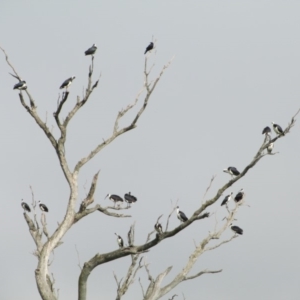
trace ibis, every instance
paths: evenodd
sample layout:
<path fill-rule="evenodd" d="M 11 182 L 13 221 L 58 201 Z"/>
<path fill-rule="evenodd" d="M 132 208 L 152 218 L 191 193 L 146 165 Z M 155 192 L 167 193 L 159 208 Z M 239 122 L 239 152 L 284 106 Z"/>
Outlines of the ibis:
<path fill-rule="evenodd" d="M 233 193 L 232 191 L 229 195 L 225 196 L 224 200 L 222 201 L 221 206 L 226 205 L 227 205 L 227 203 L 231 200 Z"/>
<path fill-rule="evenodd" d="M 27 89 L 27 86 L 26 81 L 20 81 L 16 84 L 15 84 L 13 89 L 16 90 L 14 89 L 23 90 Z"/>
<path fill-rule="evenodd" d="M 85 55 L 87 56 L 88 55 L 94 55 L 97 50 L 97 48 L 96 44 L 93 44 L 92 47 L 91 47 L 85 51 Z"/>
<path fill-rule="evenodd" d="M 145 52 L 143 53 L 145 54 L 149 51 L 150 51 L 154 48 L 154 44 L 155 43 L 151 42 L 150 43 L 146 48 Z"/>
<path fill-rule="evenodd" d="M 49 211 L 47 206 L 40 201 L 38 202 L 39 204 L 39 208 L 44 212 L 48 212 Z"/>
<path fill-rule="evenodd" d="M 117 242 L 119 246 L 119 248 L 123 248 L 124 244 L 122 237 L 120 236 L 116 233 L 115 234 L 117 237 Z"/>
<path fill-rule="evenodd" d="M 241 202 L 244 198 L 244 189 L 242 188 L 236 195 L 234 199 L 235 202 L 237 203 Z"/>
<path fill-rule="evenodd" d="M 232 177 L 235 176 L 241 175 L 240 174 L 240 172 L 234 167 L 228 167 L 228 168 L 223 170 L 223 172 L 230 174 Z"/>
<path fill-rule="evenodd" d="M 131 206 L 129 205 L 136 202 L 137 201 L 137 197 L 136 197 L 132 195 L 131 196 L 131 192 L 128 192 L 128 193 L 124 195 L 125 202 L 127 202 L 127 207 Z"/>
<path fill-rule="evenodd" d="M 269 135 L 271 132 L 271 128 L 267 126 L 263 129 L 262 134 L 267 135 Z"/>
<path fill-rule="evenodd" d="M 107 194 L 105 198 L 105 200 L 108 196 L 108 200 L 109 199 L 114 202 L 114 206 L 115 206 L 117 202 L 121 202 L 125 201 L 119 196 L 114 194 Z"/>
<path fill-rule="evenodd" d="M 163 232 L 162 225 L 158 222 L 157 222 L 154 227 L 158 234 L 162 234 Z"/>
<path fill-rule="evenodd" d="M 280 125 L 276 124 L 273 122 L 272 121 L 274 132 L 278 135 L 284 135 L 284 131 L 282 129 Z"/>
<path fill-rule="evenodd" d="M 188 220 L 188 219 L 185 214 L 181 211 L 179 210 L 179 206 L 177 206 L 177 218 L 182 222 L 184 222 Z"/>
<path fill-rule="evenodd" d="M 243 229 L 242 229 L 239 227 L 231 224 L 230 223 L 231 227 L 230 226 L 231 230 L 235 232 L 235 234 L 237 234 L 242 235 L 243 233 Z"/>
<path fill-rule="evenodd" d="M 22 198 L 21 205 L 24 210 L 24 212 L 27 211 L 27 212 L 31 212 L 31 210 L 28 204 L 23 201 L 23 200 Z"/>
<path fill-rule="evenodd" d="M 72 81 L 77 77 L 73 76 L 69 78 L 64 81 L 60 87 L 60 89 L 66 88 L 67 89 L 72 83 Z"/>

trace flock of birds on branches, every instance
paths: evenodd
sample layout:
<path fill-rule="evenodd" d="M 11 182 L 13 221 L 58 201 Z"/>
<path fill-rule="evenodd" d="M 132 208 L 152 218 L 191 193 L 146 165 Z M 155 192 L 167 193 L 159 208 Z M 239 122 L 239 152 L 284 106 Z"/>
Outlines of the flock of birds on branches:
<path fill-rule="evenodd" d="M 114 202 L 114 209 L 117 203 L 118 208 L 120 208 L 120 203 L 124 202 L 123 198 L 115 194 L 107 194 L 106 198 Z M 133 196 L 130 192 L 124 195 L 125 202 L 127 203 L 127 208 L 131 208 L 131 205 L 137 201 L 137 197 Z M 236 195 L 234 198 L 234 202 L 237 204 L 242 203 L 245 197 L 245 193 L 243 187 Z M 240 175 L 240 172 L 236 168 L 231 166 L 222 171 L 231 175 L 232 177 Z M 21 80 L 16 84 L 15 84 L 13 89 L 22 90 L 27 90 L 27 85 L 25 80 Z M 180 210 L 178 205 L 177 207 L 177 217 L 182 223 L 188 221 L 188 217 Z M 73 76 L 63 82 L 59 89 L 68 89 L 72 82 L 76 78 Z M 273 129 L 276 134 L 284 136 L 284 132 L 280 125 L 276 124 L 272 122 Z M 97 50 L 96 44 L 92 44 L 94 45 L 84 52 L 86 56 L 90 55 L 93 57 Z M 236 234 L 243 235 L 243 229 L 231 223 L 230 226 L 231 230 Z M 271 140 L 271 128 L 267 126 L 263 129 L 262 134 L 265 135 L 266 140 Z M 232 192 L 226 196 L 221 203 L 221 206 L 227 206 L 233 195 L 233 192 Z M 154 227 L 158 234 L 162 234 L 163 230 L 162 225 L 157 221 Z M 22 200 L 21 205 L 24 210 L 24 213 L 31 212 L 30 206 Z M 42 212 L 49 212 L 48 207 L 40 201 L 38 201 L 38 205 Z M 117 237 L 117 242 L 120 248 L 124 248 L 124 242 L 121 236 L 115 233 Z M 146 48 L 144 54 L 150 51 L 154 48 L 154 44 L 152 41 Z M 275 143 L 270 143 L 267 148 L 268 153 L 271 154 Z M 17 78 L 16 76 L 13 77 Z"/>
<path fill-rule="evenodd" d="M 26 90 L 27 88 L 27 84 L 25 80 L 21 80 L 17 77 L 13 75 L 11 75 L 19 80 L 19 82 L 18 83 L 14 85 L 13 89 L 22 90 Z M 71 85 L 73 81 L 73 80 L 77 77 L 73 76 L 67 79 L 61 84 L 60 89 L 64 89 L 65 87 L 66 91 L 70 85 Z M 85 56 L 94 56 L 97 50 L 97 48 L 96 44 L 92 44 L 94 45 L 84 52 Z M 151 42 L 150 43 L 146 48 L 144 54 L 145 54 L 150 51 L 154 48 L 154 44 L 155 43 Z"/>

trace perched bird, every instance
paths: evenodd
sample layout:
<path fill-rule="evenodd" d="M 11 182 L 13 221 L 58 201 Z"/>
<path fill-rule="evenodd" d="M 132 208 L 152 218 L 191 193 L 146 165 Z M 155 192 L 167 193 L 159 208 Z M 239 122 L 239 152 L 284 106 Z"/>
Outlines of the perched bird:
<path fill-rule="evenodd" d="M 267 135 L 269 135 L 271 132 L 271 128 L 267 126 L 263 129 L 262 134 Z"/>
<path fill-rule="evenodd" d="M 236 195 L 234 199 L 235 202 L 237 203 L 242 201 L 244 197 L 244 189 L 242 188 Z"/>
<path fill-rule="evenodd" d="M 188 219 L 185 214 L 181 211 L 179 210 L 179 206 L 177 206 L 177 218 L 182 222 L 184 222 L 188 220 Z"/>
<path fill-rule="evenodd" d="M 16 84 L 15 84 L 13 89 L 16 90 L 14 89 L 23 90 L 27 89 L 27 86 L 26 81 L 20 81 Z"/>
<path fill-rule="evenodd" d="M 267 148 L 268 153 L 271 153 L 273 149 L 274 145 L 274 143 L 270 143 Z"/>
<path fill-rule="evenodd" d="M 131 205 L 130 204 L 134 203 L 138 200 L 137 199 L 135 196 L 131 195 L 131 192 L 128 192 L 128 193 L 124 195 L 125 202 L 127 202 L 127 207 Z"/>
<path fill-rule="evenodd" d="M 154 44 L 155 43 L 151 42 L 150 43 L 146 48 L 145 52 L 143 53 L 145 54 L 149 51 L 150 51 L 154 48 Z"/>
<path fill-rule="evenodd" d="M 88 55 L 94 55 L 97 50 L 97 48 L 96 44 L 93 44 L 93 46 L 89 48 L 89 49 L 85 51 L 85 55 L 87 56 Z"/>
<path fill-rule="evenodd" d="M 232 223 L 229 225 L 231 226 L 231 230 L 235 232 L 235 234 L 237 234 L 242 235 L 243 233 L 243 229 L 240 228 L 240 227 L 232 225 Z"/>
<path fill-rule="evenodd" d="M 157 222 L 154 227 L 157 232 L 159 233 L 157 234 L 162 234 L 163 232 L 162 225 L 158 222 Z"/>
<path fill-rule="evenodd" d="M 234 167 L 228 167 L 228 168 L 223 170 L 223 172 L 225 172 L 231 175 L 232 176 L 236 176 L 240 175 L 240 172 Z"/>
<path fill-rule="evenodd" d="M 23 201 L 23 200 L 22 198 L 21 205 L 24 210 L 24 212 L 27 211 L 27 212 L 31 212 L 31 210 L 28 204 Z"/>
<path fill-rule="evenodd" d="M 232 191 L 229 195 L 225 196 L 224 200 L 222 201 L 221 206 L 226 205 L 227 205 L 227 203 L 231 200 L 233 193 Z"/>
<path fill-rule="evenodd" d="M 105 198 L 106 199 L 107 197 L 112 201 L 114 202 L 114 206 L 115 206 L 117 202 L 121 202 L 125 201 L 119 196 L 114 194 L 107 194 Z"/>
<path fill-rule="evenodd" d="M 275 122 L 272 122 L 274 131 L 277 135 L 284 135 L 284 131 L 282 130 L 281 126 L 278 126 L 280 125 L 273 123 Z"/>
<path fill-rule="evenodd" d="M 46 205 L 42 203 L 40 202 L 42 201 L 38 201 L 39 205 L 39 208 L 44 212 L 48 212 L 49 211 Z"/>
<path fill-rule="evenodd" d="M 72 82 L 72 81 L 77 77 L 73 76 L 69 78 L 64 81 L 60 87 L 60 89 L 66 88 L 66 89 L 70 86 Z"/>
<path fill-rule="evenodd" d="M 123 248 L 124 244 L 122 237 L 115 233 L 115 234 L 117 237 L 117 242 L 120 248 Z"/>

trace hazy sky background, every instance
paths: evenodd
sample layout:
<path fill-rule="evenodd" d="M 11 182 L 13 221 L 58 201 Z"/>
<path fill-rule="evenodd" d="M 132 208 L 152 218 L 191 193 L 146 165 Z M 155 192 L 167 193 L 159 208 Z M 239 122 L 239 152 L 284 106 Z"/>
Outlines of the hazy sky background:
<path fill-rule="evenodd" d="M 300 38 L 299 1 L 34 1 L 1 1 L 0 10 L 0 45 L 5 48 L 18 72 L 27 82 L 30 92 L 36 101 L 40 116 L 58 133 L 53 116 L 61 83 L 70 76 L 75 76 L 68 102 L 61 113 L 64 117 L 86 85 L 90 59 L 84 56 L 83 52 L 95 42 L 98 47 L 95 63 L 95 77 L 102 74 L 99 86 L 87 104 L 70 123 L 67 144 L 67 157 L 71 167 L 111 133 L 117 112 L 132 102 L 143 83 L 144 50 L 154 36 L 157 40 L 156 49 L 148 62 L 155 63 L 153 77 L 172 56 L 176 56 L 172 65 L 166 72 L 152 96 L 148 108 L 135 129 L 119 138 L 82 169 L 79 181 L 80 191 L 78 207 L 95 172 L 101 169 L 95 201 L 105 206 L 111 203 L 103 198 L 108 192 L 123 195 L 130 190 L 139 199 L 130 211 L 132 219 L 110 218 L 97 212 L 75 225 L 63 239 L 64 244 L 55 251 L 54 261 L 50 269 L 55 274 L 56 288 L 60 288 L 60 299 L 76 299 L 79 271 L 76 244 L 82 264 L 96 254 L 111 251 L 117 248 L 114 232 L 126 237 L 130 225 L 136 221 L 136 244 L 143 243 L 159 215 L 164 214 L 162 221 L 164 226 L 173 203 L 178 200 L 181 209 L 189 216 L 200 206 L 203 195 L 212 175 L 217 175 L 207 199 L 231 178 L 221 170 L 231 165 L 241 170 L 250 162 L 263 141 L 262 129 L 273 121 L 285 128 L 292 116 L 300 106 Z M 298 299 L 300 292 L 299 276 L 300 228 L 299 180 L 300 176 L 300 138 L 298 120 L 290 135 L 276 142 L 274 151 L 280 151 L 278 155 L 266 157 L 241 180 L 227 191 L 235 193 L 244 187 L 248 206 L 241 207 L 236 224 L 244 229 L 244 235 L 218 249 L 201 256 L 191 274 L 206 268 L 223 270 L 221 274 L 207 275 L 181 284 L 162 299 L 168 299 L 175 293 L 188 300 L 207 299 L 249 300 L 254 299 Z M 48 140 L 19 102 L 18 92 L 12 90 L 16 80 L 9 75 L 10 70 L 1 54 L 0 65 L 0 84 L 1 96 L 0 127 L 2 139 L 1 188 L 1 248 L 0 300 L 40 299 L 34 277 L 37 260 L 31 253 L 35 248 L 22 214 L 21 197 L 30 204 L 31 196 L 29 185 L 33 187 L 36 199 L 48 205 L 50 212 L 47 217 L 49 231 L 53 232 L 64 215 L 68 197 L 68 187 L 55 154 Z M 171 265 L 175 266 L 163 283 L 168 283 L 185 264 L 194 247 L 194 241 L 200 242 L 215 225 L 215 217 L 194 224 L 174 238 L 166 240 L 146 254 L 152 275 L 155 276 Z M 131 259 L 127 257 L 95 269 L 88 281 L 88 299 L 115 299 L 116 289 L 113 271 L 122 279 Z M 137 280 L 123 299 L 142 299 L 141 290 Z M 207 211 L 215 212 L 220 225 L 226 211 L 219 206 L 222 199 Z M 120 124 L 127 125 L 140 105 Z M 170 222 L 170 228 L 176 227 L 179 222 L 174 214 Z M 146 288 L 147 278 L 143 270 L 140 275 Z M 228 238 L 233 234 L 229 230 L 223 236 Z"/>

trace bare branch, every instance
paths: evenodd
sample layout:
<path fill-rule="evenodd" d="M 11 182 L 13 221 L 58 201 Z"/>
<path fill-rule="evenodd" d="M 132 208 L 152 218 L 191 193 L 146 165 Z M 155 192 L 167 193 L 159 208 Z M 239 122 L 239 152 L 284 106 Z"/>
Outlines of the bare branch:
<path fill-rule="evenodd" d="M 214 271 L 209 270 L 205 269 L 207 270 L 204 270 L 192 276 L 185 277 L 183 280 L 188 280 L 193 279 L 200 276 L 204 274 L 213 274 L 222 272 L 222 269 Z"/>
<path fill-rule="evenodd" d="M 78 262 L 78 266 L 80 269 L 81 270 L 82 270 L 82 266 L 81 266 L 79 253 L 77 247 L 75 243 L 76 254 L 77 253 Z"/>
<path fill-rule="evenodd" d="M 98 176 L 100 171 L 100 169 L 94 176 L 89 192 L 86 198 L 82 201 L 79 212 L 80 212 L 84 211 L 87 207 L 88 206 L 94 202 L 94 195 L 97 185 Z"/>
<path fill-rule="evenodd" d="M 162 68 L 160 73 L 154 82 L 151 88 L 149 88 L 147 77 L 145 83 L 147 91 L 144 101 L 143 106 L 142 106 L 130 125 L 119 130 L 118 129 L 118 122 L 121 117 L 133 107 L 138 100 L 135 100 L 134 104 L 130 105 L 124 110 L 119 113 L 115 122 L 114 127 L 113 134 L 109 138 L 105 140 L 100 144 L 85 157 L 80 160 L 76 165 L 74 169 L 74 173 L 78 173 L 81 167 L 89 161 L 105 147 L 113 141 L 119 136 L 135 128 L 138 120 L 146 108 L 151 95 L 155 88 L 158 82 L 167 68 L 168 68 L 172 61 L 174 57 Z M 147 58 L 145 58 L 145 68 L 147 68 Z M 138 94 L 138 97 L 142 92 L 143 88 Z"/>

